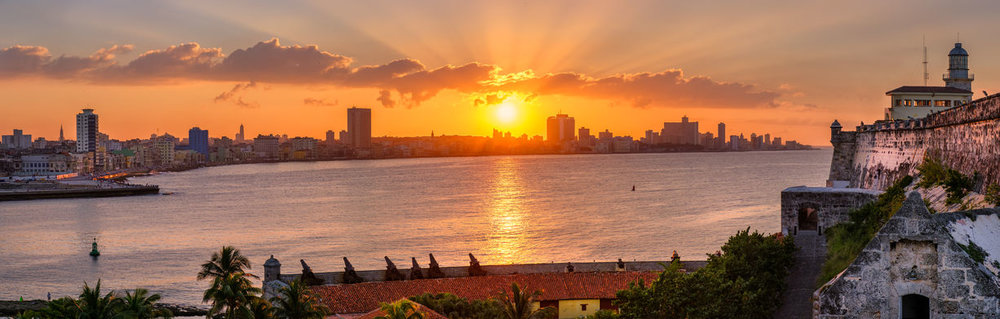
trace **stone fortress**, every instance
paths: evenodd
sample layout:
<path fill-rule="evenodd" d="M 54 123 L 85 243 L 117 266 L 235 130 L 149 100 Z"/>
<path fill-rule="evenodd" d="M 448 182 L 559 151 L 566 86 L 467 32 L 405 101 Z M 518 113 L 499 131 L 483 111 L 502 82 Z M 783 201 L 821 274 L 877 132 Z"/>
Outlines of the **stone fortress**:
<path fill-rule="evenodd" d="M 848 220 L 848 212 L 875 200 L 878 194 L 907 174 L 919 178 L 918 168 L 928 153 L 936 156 L 945 165 L 975 179 L 974 191 L 982 193 L 988 185 L 1000 184 L 1000 93 L 972 100 L 971 84 L 973 77 L 968 68 L 968 52 L 957 42 L 949 54 L 949 72 L 944 75 L 944 87 L 906 86 L 887 92 L 891 105 L 886 111 L 886 119 L 856 126 L 855 131 L 845 131 L 837 120 L 831 126 L 831 140 L 834 150 L 827 187 L 791 187 L 782 192 L 781 225 L 784 233 L 794 236 L 804 259 L 793 272 L 793 276 L 816 279 L 825 256 L 824 229 Z M 789 283 L 789 292 L 797 291 L 799 296 L 790 296 L 804 305 L 785 314 L 791 317 L 837 318 L 1000 318 L 1000 209 L 994 208 L 931 214 L 924 199 L 935 205 L 934 190 L 912 190 L 901 209 L 885 224 L 852 263 L 842 272 L 807 296 L 806 292 L 815 287 L 812 282 L 798 284 L 812 287 L 794 290 L 795 283 Z M 977 262 L 965 248 L 978 246 L 986 257 Z"/>

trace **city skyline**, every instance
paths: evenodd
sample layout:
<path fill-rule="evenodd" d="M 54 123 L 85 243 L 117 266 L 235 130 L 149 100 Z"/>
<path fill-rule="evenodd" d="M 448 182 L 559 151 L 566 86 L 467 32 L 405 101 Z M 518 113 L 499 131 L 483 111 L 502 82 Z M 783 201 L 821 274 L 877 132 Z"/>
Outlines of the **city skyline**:
<path fill-rule="evenodd" d="M 341 106 L 373 107 L 373 136 L 418 136 L 433 131 L 451 135 L 488 135 L 493 128 L 544 136 L 545 124 L 530 119 L 563 112 L 582 118 L 600 118 L 610 130 L 637 137 L 661 119 L 689 116 L 709 123 L 726 121 L 729 130 L 748 131 L 752 128 L 798 138 L 806 144 L 823 144 L 830 117 L 850 126 L 880 118 L 888 100 L 883 93 L 900 85 L 919 85 L 922 81 L 922 37 L 926 37 L 932 81 L 947 68 L 946 51 L 960 39 L 971 53 L 970 66 L 977 74 L 974 99 L 1000 86 L 994 79 L 1000 64 L 985 58 L 1000 52 L 1000 44 L 990 42 L 986 4 L 957 3 L 887 3 L 788 4 L 776 19 L 761 7 L 732 4 L 722 11 L 707 7 L 716 5 L 634 2 L 629 7 L 589 2 L 526 4 L 471 2 L 460 5 L 385 3 L 359 8 L 355 3 L 227 5 L 223 3 L 118 4 L 97 1 L 87 6 L 68 4 L 74 16 L 36 15 L 44 4 L 10 3 L 0 4 L 0 25 L 15 31 L 0 38 L 0 83 L 0 103 L 6 105 L 0 131 L 18 128 L 53 141 L 70 119 L 52 122 L 51 114 L 66 114 L 88 106 L 101 109 L 109 135 L 121 138 L 144 137 L 149 131 L 182 132 L 194 125 L 213 132 L 229 132 L 242 122 L 257 132 L 286 132 L 294 136 L 320 136 L 346 119 Z M 963 12 L 965 17 L 942 29 L 933 21 L 913 21 L 907 17 Z M 200 17 L 195 24 L 167 28 L 177 15 Z M 134 28 L 118 31 L 102 21 L 128 21 Z M 246 69 L 262 61 L 285 61 L 271 68 Z M 438 23 L 406 14 L 432 11 Z M 850 11 L 833 16 L 823 15 L 832 6 Z M 839 30 L 843 24 L 879 33 Z M 189 60 L 192 64 L 157 64 Z"/>

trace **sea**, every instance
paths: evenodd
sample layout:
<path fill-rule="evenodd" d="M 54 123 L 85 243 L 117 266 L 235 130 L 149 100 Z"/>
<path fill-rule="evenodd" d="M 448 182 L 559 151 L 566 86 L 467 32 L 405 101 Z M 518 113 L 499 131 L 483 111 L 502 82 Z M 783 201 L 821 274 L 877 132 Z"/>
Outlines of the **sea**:
<path fill-rule="evenodd" d="M 401 268 L 409 268 L 413 256 L 425 269 L 431 252 L 442 266 L 467 266 L 472 252 L 482 264 L 553 263 L 628 260 L 668 260 L 674 250 L 685 260 L 705 260 L 707 254 L 716 252 L 729 236 L 746 229 L 768 233 L 780 232 L 780 190 L 794 185 L 822 186 L 829 174 L 831 149 L 807 151 L 509 156 L 268 163 L 212 167 L 130 179 L 132 183 L 160 185 L 163 195 L 0 202 L 0 300 L 55 298 L 79 294 L 84 283 L 114 290 L 145 288 L 162 295 L 164 302 L 198 306 L 208 282 L 195 280 L 199 267 L 224 246 L 235 246 L 252 261 L 251 272 L 263 276 L 262 263 L 272 255 L 282 263 L 282 273 L 300 273 L 302 259 L 316 272 L 342 271 L 344 256 L 359 270 L 385 269 L 384 256 Z M 95 238 L 102 256 L 95 259 L 88 255 Z"/>

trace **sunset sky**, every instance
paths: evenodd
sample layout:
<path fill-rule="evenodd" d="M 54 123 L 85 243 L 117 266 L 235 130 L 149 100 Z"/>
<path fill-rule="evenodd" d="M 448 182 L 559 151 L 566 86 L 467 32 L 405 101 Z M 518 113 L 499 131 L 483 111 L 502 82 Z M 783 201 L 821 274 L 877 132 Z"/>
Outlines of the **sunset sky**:
<path fill-rule="evenodd" d="M 836 118 L 848 127 L 882 118 L 888 100 L 884 93 L 900 85 L 922 85 L 922 36 L 927 39 L 930 85 L 942 85 L 941 76 L 947 67 L 947 53 L 959 36 L 969 52 L 975 98 L 1000 90 L 1000 55 L 996 17 L 1000 2 L 972 1 L 731 1 L 278 1 L 242 2 L 206 1 L 95 1 L 71 3 L 60 1 L 0 1 L 0 134 L 18 128 L 36 136 L 57 139 L 59 125 L 65 125 L 67 139 L 75 136 L 74 115 L 88 105 L 100 115 L 100 130 L 119 140 L 147 136 L 156 132 L 184 136 L 193 125 L 209 130 L 212 137 L 231 136 L 245 123 L 248 136 L 273 133 L 323 138 L 326 130 L 345 130 L 347 106 L 372 107 L 374 136 L 459 135 L 489 135 L 494 127 L 517 134 L 544 135 L 544 118 L 561 111 L 575 117 L 577 125 L 637 137 L 685 115 L 701 123 L 700 130 L 714 132 L 719 121 L 727 123 L 729 133 L 766 133 L 820 146 L 829 145 L 829 124 Z"/>

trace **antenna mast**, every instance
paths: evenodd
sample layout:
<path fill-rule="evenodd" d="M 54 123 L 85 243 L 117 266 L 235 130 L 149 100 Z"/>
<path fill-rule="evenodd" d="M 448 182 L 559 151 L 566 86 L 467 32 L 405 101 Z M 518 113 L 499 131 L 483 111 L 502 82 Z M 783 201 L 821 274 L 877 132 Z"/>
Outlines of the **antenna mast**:
<path fill-rule="evenodd" d="M 923 67 L 923 76 L 924 86 L 927 86 L 927 84 L 929 77 L 927 66 L 928 66 L 927 56 L 926 37 L 924 34 L 923 39 L 923 63 L 922 61 Z"/>

